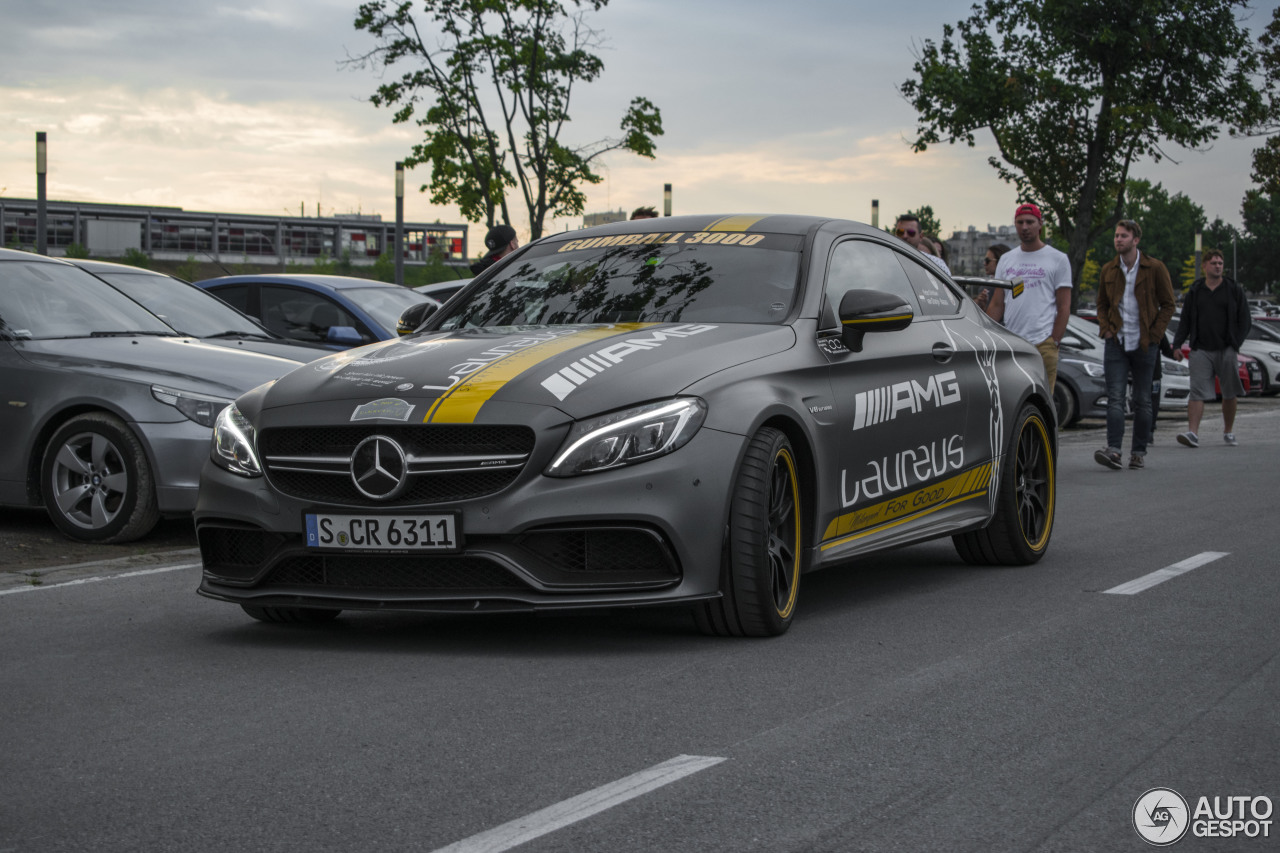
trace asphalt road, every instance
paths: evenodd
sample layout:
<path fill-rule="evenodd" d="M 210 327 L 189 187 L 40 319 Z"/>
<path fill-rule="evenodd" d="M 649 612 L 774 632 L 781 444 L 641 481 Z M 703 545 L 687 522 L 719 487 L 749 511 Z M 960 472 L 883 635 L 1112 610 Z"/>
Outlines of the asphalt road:
<path fill-rule="evenodd" d="M 551 851 L 1061 851 L 1150 849 L 1133 828 L 1133 804 L 1149 788 L 1170 787 L 1195 807 L 1199 797 L 1280 797 L 1280 584 L 1272 545 L 1280 407 L 1246 408 L 1237 449 L 1209 440 L 1195 452 L 1173 445 L 1170 420 L 1143 471 L 1111 471 L 1092 462 L 1097 430 L 1069 431 L 1060 448 L 1057 526 L 1050 552 L 1035 568 L 977 569 L 962 564 L 947 541 L 929 543 L 805 577 L 797 622 L 786 636 L 766 641 L 704 639 L 680 610 L 621 611 L 587 615 L 454 617 L 354 613 L 318 629 L 265 625 L 193 593 L 199 573 L 186 550 L 91 568 L 55 567 L 38 587 L 22 581 L 0 589 L 0 712 L 0 851 L 90 850 L 492 850 Z M 1183 837 L 1175 850 L 1276 850 L 1277 815 L 1266 839 Z M 1171 566 L 1164 581 L 1128 595 L 1108 591 Z"/>

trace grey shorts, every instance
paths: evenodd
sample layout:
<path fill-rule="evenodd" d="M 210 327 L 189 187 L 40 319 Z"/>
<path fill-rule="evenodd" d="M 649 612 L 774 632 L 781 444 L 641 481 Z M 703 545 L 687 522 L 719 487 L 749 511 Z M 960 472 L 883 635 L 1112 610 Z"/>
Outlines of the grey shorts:
<path fill-rule="evenodd" d="M 1239 368 L 1236 351 L 1228 347 L 1218 351 L 1200 350 L 1191 350 L 1189 357 L 1190 381 L 1190 399 L 1200 401 L 1212 401 L 1219 395 L 1214 382 L 1216 376 L 1221 389 L 1222 399 L 1233 399 L 1243 394 L 1243 388 L 1239 376 Z"/>

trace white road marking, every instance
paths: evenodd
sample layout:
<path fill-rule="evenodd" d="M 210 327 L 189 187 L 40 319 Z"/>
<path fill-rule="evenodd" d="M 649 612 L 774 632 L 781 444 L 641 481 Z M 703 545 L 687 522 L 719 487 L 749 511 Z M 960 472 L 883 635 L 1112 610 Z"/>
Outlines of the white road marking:
<path fill-rule="evenodd" d="M 116 574 L 88 577 L 56 584 L 23 586 L 0 591 L 0 596 L 34 591 L 54 589 L 102 581 L 168 572 L 176 570 L 202 566 L 201 562 L 195 562 Z"/>
<path fill-rule="evenodd" d="M 1204 552 L 1180 562 L 1104 591 L 1104 594 L 1130 595 L 1138 593 L 1199 567 L 1227 556 L 1230 552 Z"/>
<path fill-rule="evenodd" d="M 681 755 L 670 760 L 497 827 L 438 849 L 435 853 L 499 853 L 574 823 L 726 760 L 725 758 Z"/>

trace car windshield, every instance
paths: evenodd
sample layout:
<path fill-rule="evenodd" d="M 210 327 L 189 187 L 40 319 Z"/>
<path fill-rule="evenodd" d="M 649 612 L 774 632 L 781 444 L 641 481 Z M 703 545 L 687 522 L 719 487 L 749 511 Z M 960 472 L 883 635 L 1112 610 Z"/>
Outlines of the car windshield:
<path fill-rule="evenodd" d="M 346 288 L 339 292 L 370 315 L 385 329 L 394 330 L 401 315 L 406 308 L 425 301 L 424 297 L 409 288 L 391 287 L 378 287 L 362 288 Z"/>
<path fill-rule="evenodd" d="M 201 338 L 230 333 L 257 336 L 268 336 L 267 332 L 251 320 L 208 292 L 169 277 L 157 275 L 105 272 L 96 274 L 158 316 L 181 333 Z"/>
<path fill-rule="evenodd" d="M 57 263 L 14 261 L 0 261 L 0 334 L 9 339 L 33 340 L 127 334 L 173 335 L 177 333 L 153 314 L 104 282 L 77 268 Z"/>
<path fill-rule="evenodd" d="M 794 235 L 730 232 L 702 232 L 681 234 L 659 233 L 550 242 L 534 245 L 450 311 L 438 328 L 447 330 L 467 327 L 582 323 L 707 321 L 725 323 L 778 323 L 788 315 L 795 296 L 799 274 L 801 237 Z"/>

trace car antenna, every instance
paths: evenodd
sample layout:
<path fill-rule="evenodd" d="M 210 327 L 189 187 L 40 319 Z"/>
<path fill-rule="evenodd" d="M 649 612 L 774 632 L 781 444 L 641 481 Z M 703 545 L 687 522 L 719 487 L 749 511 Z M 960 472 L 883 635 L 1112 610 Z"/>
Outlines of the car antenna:
<path fill-rule="evenodd" d="M 208 259 L 221 269 L 227 276 L 233 275 L 233 273 L 223 265 L 222 265 L 220 261 L 206 251 L 200 252 L 205 255 Z"/>

